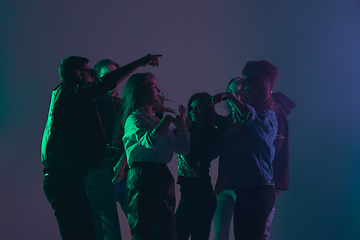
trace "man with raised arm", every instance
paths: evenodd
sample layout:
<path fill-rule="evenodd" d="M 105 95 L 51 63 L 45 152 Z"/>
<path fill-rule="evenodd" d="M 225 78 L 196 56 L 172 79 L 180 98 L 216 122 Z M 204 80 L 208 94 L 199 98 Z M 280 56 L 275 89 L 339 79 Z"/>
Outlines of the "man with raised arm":
<path fill-rule="evenodd" d="M 60 84 L 53 90 L 49 110 L 48 119 L 46 124 L 42 141 L 41 154 L 44 175 L 43 188 L 46 196 L 54 211 L 62 239 L 96 239 L 92 215 L 88 199 L 85 192 L 84 181 L 89 167 L 101 168 L 105 154 L 107 140 L 101 124 L 95 99 L 114 88 L 141 66 L 159 66 L 158 57 L 162 56 L 149 54 L 107 74 L 97 81 L 93 81 L 92 70 L 88 65 L 88 59 L 76 56 L 71 56 L 62 60 L 59 68 Z"/>

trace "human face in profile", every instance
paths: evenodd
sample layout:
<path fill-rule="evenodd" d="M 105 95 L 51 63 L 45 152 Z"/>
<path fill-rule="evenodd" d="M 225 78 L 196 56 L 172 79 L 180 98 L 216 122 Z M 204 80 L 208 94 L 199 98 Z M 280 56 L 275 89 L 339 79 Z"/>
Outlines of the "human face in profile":
<path fill-rule="evenodd" d="M 250 83 L 252 82 L 246 81 L 245 80 L 242 86 L 242 87 L 239 92 L 240 92 L 240 98 L 242 102 L 247 104 L 253 107 L 257 104 L 257 101 L 255 87 L 252 85 L 255 85 Z"/>
<path fill-rule="evenodd" d="M 157 82 L 155 78 L 153 77 L 145 84 L 147 85 L 142 97 L 143 101 L 142 101 L 144 105 L 155 105 L 160 102 L 160 94 L 161 94 L 160 90 L 157 86 Z"/>
<path fill-rule="evenodd" d="M 198 123 L 202 123 L 204 118 L 204 110 L 200 100 L 196 99 L 197 100 L 192 101 L 188 110 L 189 111 L 189 115 L 192 121 L 193 122 Z"/>
<path fill-rule="evenodd" d="M 81 80 L 82 81 L 86 83 L 92 82 L 94 81 L 93 76 L 93 69 L 92 69 L 86 64 L 84 64 L 83 68 L 76 71 L 79 71 L 79 74 L 78 75 Z"/>
<path fill-rule="evenodd" d="M 241 100 L 240 92 L 242 85 L 244 81 L 242 78 L 241 80 L 235 81 L 232 82 L 229 86 L 227 90 L 227 92 L 229 92 L 234 95 L 236 99 Z M 227 105 L 228 103 L 232 110 L 233 111 L 237 111 L 235 110 L 235 106 L 231 101 L 227 101 Z"/>

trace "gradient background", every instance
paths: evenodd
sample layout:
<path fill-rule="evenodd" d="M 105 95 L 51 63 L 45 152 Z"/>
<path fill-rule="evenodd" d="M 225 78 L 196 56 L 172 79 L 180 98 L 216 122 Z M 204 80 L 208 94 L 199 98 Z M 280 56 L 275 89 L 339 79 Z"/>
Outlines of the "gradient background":
<path fill-rule="evenodd" d="M 102 58 L 110 58 L 123 65 L 149 53 L 163 53 L 159 68 L 142 68 L 137 72 L 152 71 L 157 78 L 159 87 L 167 97 L 173 100 L 172 106 L 185 105 L 192 94 L 203 90 L 212 94 L 225 90 L 227 83 L 232 77 L 239 76 L 245 63 L 250 60 L 268 59 L 280 69 L 279 79 L 273 91 L 280 91 L 291 98 L 297 105 L 289 117 L 290 126 L 291 174 L 290 190 L 281 194 L 277 201 L 271 239 L 285 240 L 322 239 L 360 239 L 360 233 L 360 146 L 359 80 L 360 34 L 360 0 L 245 0 L 172 1 L 160 0 L 149 1 L 81 0 L 45 1 L 1 0 L 0 5 L 0 189 L 0 240 L 34 239 L 38 240 L 61 239 L 53 212 L 42 191 L 42 165 L 40 159 L 40 144 L 49 106 L 51 91 L 60 82 L 57 71 L 61 59 L 71 55 L 85 56 L 90 59 L 90 67 Z M 124 217 L 120 211 L 123 239 L 130 239 L 128 226 Z M 212 163 L 212 175 L 215 182 L 217 170 L 217 160 Z M 169 166 L 176 178 L 176 157 Z M 225 115 L 225 110 L 218 106 L 218 112 Z M 122 94 L 123 84 L 118 91 Z"/>

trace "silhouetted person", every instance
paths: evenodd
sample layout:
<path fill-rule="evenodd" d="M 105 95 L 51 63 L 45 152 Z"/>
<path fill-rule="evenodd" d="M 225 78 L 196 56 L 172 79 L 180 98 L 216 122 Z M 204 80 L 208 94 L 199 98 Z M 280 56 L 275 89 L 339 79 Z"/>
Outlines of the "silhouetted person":
<path fill-rule="evenodd" d="M 222 171 L 218 178 L 215 192 L 218 193 L 224 189 L 225 183 L 230 179 L 236 196 L 234 211 L 234 229 L 235 239 L 250 240 L 260 240 L 262 239 L 267 219 L 275 203 L 276 196 L 273 179 L 272 164 L 275 152 L 275 147 L 273 143 L 277 132 L 277 122 L 275 114 L 272 110 L 273 104 L 270 91 L 270 85 L 267 79 L 260 77 L 250 77 L 245 79 L 240 90 L 234 93 L 226 92 L 217 94 L 212 97 L 212 101 L 216 103 L 227 100 L 232 109 L 232 116 L 234 123 L 228 134 L 231 136 L 231 160 L 227 166 L 228 171 Z"/>
<path fill-rule="evenodd" d="M 82 57 L 72 56 L 63 59 L 59 68 L 59 75 L 62 82 L 53 90 L 49 111 L 48 119 L 45 128 L 42 142 L 41 155 L 44 175 L 43 190 L 54 211 L 62 239 L 96 239 L 91 211 L 88 199 L 85 192 L 84 181 L 89 167 L 101 168 L 105 154 L 106 144 L 106 139 L 99 116 L 95 99 L 114 88 L 140 66 L 153 65 L 158 65 L 158 55 L 149 55 L 135 61 L 104 76 L 99 81 L 93 81 L 92 75 L 93 71 L 88 65 L 88 59 Z"/>
<path fill-rule="evenodd" d="M 214 240 L 228 240 L 229 238 L 230 227 L 232 218 L 233 218 L 234 206 L 236 199 L 236 195 L 234 191 L 233 186 L 231 182 L 225 183 L 223 191 L 217 194 L 216 198 L 217 200 L 217 205 L 216 210 L 214 214 L 213 220 L 214 228 Z M 231 139 L 228 133 L 233 126 L 236 122 L 233 117 L 234 111 L 233 112 L 229 101 L 226 101 L 226 107 L 228 112 L 228 116 L 222 116 L 216 113 L 216 125 L 221 134 L 220 148 L 219 152 L 218 175 L 221 175 L 223 171 L 226 171 L 230 161 L 231 161 Z M 246 78 L 237 77 L 230 80 L 227 86 L 226 91 L 234 94 L 238 94 L 243 82 Z"/>
<path fill-rule="evenodd" d="M 113 173 L 113 168 L 123 152 L 123 147 L 121 146 L 115 149 L 115 143 L 117 139 L 119 132 L 122 114 L 121 107 L 122 100 L 117 96 L 118 84 L 115 88 L 97 98 L 96 101 L 100 118 L 107 140 L 107 147 L 117 151 L 115 155 L 105 158 L 101 169 L 95 168 L 90 168 L 85 181 L 85 187 L 87 195 L 89 199 L 93 216 L 95 228 L 98 240 L 121 240 L 121 235 L 120 226 L 115 197 L 114 188 L 114 184 L 112 183 Z M 119 68 L 119 65 L 115 62 L 109 59 L 103 59 L 95 64 L 94 69 L 94 77 L 95 81 L 99 80 L 106 74 Z"/>
<path fill-rule="evenodd" d="M 170 115 L 165 115 L 161 120 L 153 114 L 153 110 L 160 112 L 167 109 L 161 106 L 161 94 L 154 75 L 150 73 L 138 73 L 132 75 L 128 80 L 124 88 L 123 94 L 124 106 L 124 113 L 123 118 L 125 123 L 123 140 L 129 167 L 127 182 L 128 210 L 128 220 L 133 240 L 177 239 L 174 211 L 175 209 L 175 190 L 174 179 L 166 164 L 171 161 L 174 152 L 183 154 L 187 154 L 190 149 L 190 144 L 189 133 L 186 129 L 185 124 L 185 117 L 186 109 L 182 106 L 179 107 L 179 114 L 175 118 Z M 178 131 L 175 133 L 170 127 L 170 123 L 174 123 Z"/>
<path fill-rule="evenodd" d="M 218 156 L 220 137 L 220 132 L 214 127 L 215 115 L 215 108 L 211 101 L 206 101 L 207 98 L 211 97 L 207 92 L 193 94 L 189 100 L 188 105 L 188 117 L 186 121 L 187 128 L 190 133 L 190 138 L 191 148 L 189 154 L 178 154 L 178 180 L 177 182 L 180 186 L 181 198 L 175 214 L 177 230 L 178 240 L 188 240 L 191 235 L 191 240 L 198 240 L 209 239 L 212 221 L 216 206 L 216 197 L 214 193 L 209 172 L 211 162 Z"/>
<path fill-rule="evenodd" d="M 278 131 L 277 136 L 274 142 L 275 148 L 275 156 L 273 162 L 273 174 L 276 192 L 276 196 L 277 198 L 282 191 L 287 191 L 289 188 L 289 129 L 287 117 L 291 112 L 291 108 L 296 106 L 292 100 L 280 92 L 274 93 L 271 91 L 271 95 L 274 101 L 274 105 L 273 110 L 275 111 L 278 123 Z M 245 77 L 260 76 L 266 77 L 269 81 L 271 89 L 272 90 L 278 78 L 279 69 L 269 61 L 265 60 L 261 60 L 257 61 L 249 61 L 245 66 L 242 73 Z M 274 207 L 268 217 L 263 240 L 268 239 L 275 210 Z"/>

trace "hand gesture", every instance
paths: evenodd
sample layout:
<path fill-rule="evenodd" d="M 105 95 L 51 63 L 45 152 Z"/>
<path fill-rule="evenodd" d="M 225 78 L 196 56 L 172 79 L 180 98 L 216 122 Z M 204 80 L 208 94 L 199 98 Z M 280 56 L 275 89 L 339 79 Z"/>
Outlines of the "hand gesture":
<path fill-rule="evenodd" d="M 150 65 L 152 65 L 154 67 L 159 65 L 159 60 L 157 59 L 163 55 L 155 55 L 149 54 L 143 57 L 138 60 L 140 65 L 144 67 Z"/>
<path fill-rule="evenodd" d="M 179 105 L 178 110 L 181 117 L 182 118 L 184 119 L 185 122 L 185 119 L 186 109 L 183 105 Z"/>
<path fill-rule="evenodd" d="M 185 130 L 186 125 L 185 124 L 185 119 L 186 109 L 183 105 L 179 105 L 178 112 L 179 110 L 179 115 L 178 115 L 175 117 L 175 121 L 173 122 L 177 129 L 181 130 Z"/>
<path fill-rule="evenodd" d="M 219 93 L 210 97 L 205 100 L 209 101 L 213 101 L 212 102 L 214 105 L 221 102 L 222 101 L 227 100 L 229 98 L 229 94 L 231 93 L 227 92 L 222 92 L 224 93 Z"/>
<path fill-rule="evenodd" d="M 215 196 L 217 196 L 222 192 L 224 191 L 226 183 L 230 182 L 229 181 L 227 177 L 223 176 L 220 179 L 219 177 L 215 186 L 214 193 Z"/>
<path fill-rule="evenodd" d="M 214 192 L 214 196 L 218 196 L 225 188 L 226 183 L 230 182 L 228 177 L 230 173 L 231 169 L 231 166 L 227 164 L 225 165 L 224 165 L 220 173 L 219 172 L 218 178 L 216 183 Z"/>
<path fill-rule="evenodd" d="M 161 91 L 159 99 L 161 104 L 164 104 L 165 98 L 164 99 L 164 95 Z"/>
<path fill-rule="evenodd" d="M 123 153 L 117 163 L 113 168 L 114 174 L 114 178 L 113 176 L 112 182 L 115 184 L 121 181 L 125 176 L 125 172 L 124 170 L 127 165 L 127 161 L 125 153 Z"/>
<path fill-rule="evenodd" d="M 116 184 L 116 183 L 120 182 L 123 178 L 125 174 L 124 171 L 124 167 L 119 164 L 120 160 L 113 168 L 114 172 L 114 176 L 112 180 L 112 183 Z"/>

